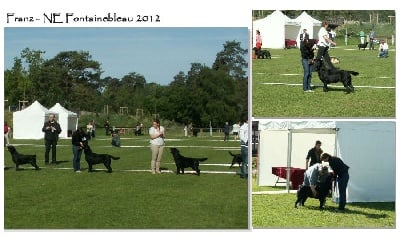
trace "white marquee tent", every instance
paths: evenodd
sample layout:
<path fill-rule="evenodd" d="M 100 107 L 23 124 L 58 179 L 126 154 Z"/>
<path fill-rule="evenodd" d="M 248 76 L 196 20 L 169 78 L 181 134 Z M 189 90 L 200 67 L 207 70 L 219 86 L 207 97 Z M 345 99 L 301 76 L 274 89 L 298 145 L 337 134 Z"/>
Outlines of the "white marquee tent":
<path fill-rule="evenodd" d="M 13 113 L 13 139 L 39 139 L 44 138 L 44 133 L 42 132 L 42 128 L 44 123 L 47 119 L 50 112 L 48 109 L 43 106 L 37 101 L 31 104 L 31 105 L 24 109 Z M 56 114 L 57 117 L 57 113 Z"/>
<path fill-rule="evenodd" d="M 78 118 L 77 113 L 72 112 L 66 109 L 61 105 L 57 102 L 54 106 L 49 109 L 49 111 L 53 112 L 58 113 L 57 121 L 58 121 L 61 127 L 62 131 L 59 136 L 61 138 L 66 138 L 71 136 L 73 131 L 77 130 L 78 122 Z"/>
<path fill-rule="evenodd" d="M 256 30 L 260 31 L 263 41 L 262 48 L 274 48 L 278 49 L 281 48 L 285 48 L 285 39 L 295 40 L 300 31 L 301 27 L 300 23 L 295 20 L 291 19 L 278 10 L 276 10 L 265 18 L 253 21 L 253 45 L 255 45 L 256 34 Z"/>
<path fill-rule="evenodd" d="M 348 202 L 378 202 L 395 201 L 395 180 L 396 176 L 395 165 L 395 122 L 391 121 L 281 121 L 258 120 L 259 124 L 259 162 L 257 182 L 259 186 L 274 186 L 277 178 L 272 172 L 272 167 L 290 167 L 305 168 L 305 159 L 308 150 L 314 146 L 316 140 L 321 140 L 324 152 L 339 156 L 350 168 L 349 172 L 350 176 L 348 187 Z"/>
<path fill-rule="evenodd" d="M 301 23 L 301 28 L 297 35 L 296 42 L 297 40 L 297 45 L 300 46 L 300 34 L 303 33 L 303 29 L 307 29 L 307 33 L 308 33 L 310 38 L 313 39 L 318 39 L 318 34 L 319 30 L 321 27 L 321 21 L 315 19 L 308 14 L 306 14 L 308 13 L 304 11 L 294 20 Z"/>

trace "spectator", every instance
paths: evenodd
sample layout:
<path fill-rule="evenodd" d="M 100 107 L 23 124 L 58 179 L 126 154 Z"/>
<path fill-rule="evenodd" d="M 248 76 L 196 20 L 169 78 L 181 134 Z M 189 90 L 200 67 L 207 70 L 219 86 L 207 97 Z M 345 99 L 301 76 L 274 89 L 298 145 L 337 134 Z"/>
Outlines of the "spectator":
<path fill-rule="evenodd" d="M 92 124 L 92 132 L 91 137 L 94 138 L 95 138 L 95 133 L 96 127 L 95 122 L 92 118 L 91 122 Z"/>
<path fill-rule="evenodd" d="M 300 42 L 305 42 L 303 41 L 309 40 L 309 34 L 307 33 L 307 29 L 303 29 L 303 33 L 301 34 L 300 35 Z"/>
<path fill-rule="evenodd" d="M 105 130 L 106 134 L 106 136 L 108 136 L 110 131 L 110 124 L 109 120 L 107 120 L 104 125 Z"/>
<path fill-rule="evenodd" d="M 4 146 L 10 145 L 9 144 L 9 136 L 10 128 L 6 121 L 4 123 Z"/>
<path fill-rule="evenodd" d="M 375 36 L 375 32 L 373 30 L 372 28 L 369 34 L 369 40 L 370 44 L 369 46 L 369 50 L 374 50 L 374 44 Z"/>
<path fill-rule="evenodd" d="M 240 127 L 239 123 L 235 123 L 233 126 L 232 132 L 234 137 L 235 142 L 238 138 Z"/>
<path fill-rule="evenodd" d="M 56 155 L 56 146 L 59 138 L 59 134 L 62 132 L 61 128 L 59 124 L 56 120 L 55 115 L 54 113 L 50 113 L 48 117 L 49 121 L 45 122 L 42 128 L 42 132 L 46 133 L 44 137 L 45 141 L 45 165 L 49 164 L 49 153 L 51 149 L 52 151 L 51 165 L 56 165 L 56 160 L 57 162 Z"/>
<path fill-rule="evenodd" d="M 242 124 L 239 131 L 239 134 L 241 149 L 242 162 L 240 178 L 248 179 L 248 141 L 249 133 L 248 124 L 248 120 L 246 117 L 242 122 Z"/>
<path fill-rule="evenodd" d="M 86 127 L 87 131 L 87 139 L 90 140 L 91 140 L 92 136 L 93 127 L 92 122 L 93 121 L 89 121 L 89 122 Z"/>
<path fill-rule="evenodd" d="M 230 133 L 229 123 L 227 122 L 225 122 L 224 131 L 224 141 L 229 141 L 229 131 Z"/>
<path fill-rule="evenodd" d="M 365 36 L 366 36 L 363 30 L 362 29 L 359 33 L 360 39 L 361 44 L 364 44 L 365 40 Z"/>
<path fill-rule="evenodd" d="M 117 130 L 113 130 L 112 133 L 112 139 L 111 144 L 116 147 L 120 147 L 121 146 L 120 137 L 119 130 L 115 129 Z"/>
<path fill-rule="evenodd" d="M 379 51 L 378 58 L 387 58 L 388 56 L 388 52 L 389 48 L 387 43 L 383 40 L 381 40 L 380 43 L 379 47 Z"/>

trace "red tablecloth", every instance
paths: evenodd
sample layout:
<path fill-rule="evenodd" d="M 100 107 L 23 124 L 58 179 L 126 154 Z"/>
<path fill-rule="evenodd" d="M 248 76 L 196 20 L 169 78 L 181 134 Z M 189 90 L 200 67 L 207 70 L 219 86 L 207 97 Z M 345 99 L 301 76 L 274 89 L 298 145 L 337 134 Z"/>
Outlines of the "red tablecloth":
<path fill-rule="evenodd" d="M 297 42 L 295 40 L 285 39 L 285 48 L 290 48 L 297 47 Z"/>
<path fill-rule="evenodd" d="M 298 190 L 299 185 L 303 184 L 304 176 L 305 169 L 300 168 L 296 168 L 290 167 L 290 180 L 292 189 Z M 286 173 L 287 167 L 272 167 L 272 173 L 277 176 L 281 178 L 286 179 L 287 175 Z"/>

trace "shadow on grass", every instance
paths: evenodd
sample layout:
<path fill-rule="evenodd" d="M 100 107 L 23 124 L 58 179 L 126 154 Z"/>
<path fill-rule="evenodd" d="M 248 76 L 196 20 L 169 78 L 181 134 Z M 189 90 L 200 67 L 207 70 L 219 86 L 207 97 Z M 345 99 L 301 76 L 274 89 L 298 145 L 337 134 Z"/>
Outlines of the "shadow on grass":
<path fill-rule="evenodd" d="M 387 218 L 390 217 L 386 214 L 372 213 L 364 211 L 358 210 L 354 210 L 350 208 L 352 207 L 347 206 L 347 208 L 343 211 L 339 211 L 338 212 L 337 207 L 331 207 L 331 206 L 324 208 L 326 209 L 321 209 L 318 207 L 315 206 L 311 207 L 305 207 L 302 209 L 306 208 L 310 210 L 321 211 L 321 212 L 326 211 L 324 212 L 329 212 L 337 214 L 344 214 L 359 215 L 363 215 L 368 218 L 375 219 L 380 219 Z M 378 209 L 371 206 L 362 206 L 359 208 L 366 209 Z M 393 211 L 389 209 L 388 209 L 387 211 Z M 353 204 L 350 205 L 353 206 Z"/>
<path fill-rule="evenodd" d="M 351 203 L 351 206 L 356 207 L 363 209 L 371 209 L 383 211 L 395 211 L 395 202 L 369 202 L 367 203 Z"/>

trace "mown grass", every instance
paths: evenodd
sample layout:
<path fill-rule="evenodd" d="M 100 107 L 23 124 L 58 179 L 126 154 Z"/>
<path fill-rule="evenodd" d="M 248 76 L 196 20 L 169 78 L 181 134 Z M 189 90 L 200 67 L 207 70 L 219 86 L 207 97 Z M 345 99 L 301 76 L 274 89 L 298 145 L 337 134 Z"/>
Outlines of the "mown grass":
<path fill-rule="evenodd" d="M 361 75 L 352 77 L 356 93 L 346 94 L 343 85 L 339 83 L 330 85 L 328 94 L 322 91 L 322 84 L 316 72 L 313 73 L 312 82 L 315 93 L 304 93 L 301 86 L 303 71 L 300 60 L 300 49 L 271 49 L 272 60 L 258 59 L 253 59 L 252 71 L 253 87 L 252 103 L 253 117 L 281 117 L 285 118 L 300 117 L 358 117 L 381 118 L 393 118 L 395 114 L 395 88 L 384 89 L 372 88 L 361 86 L 374 86 L 395 87 L 395 51 L 389 51 L 389 58 L 381 59 L 377 58 L 377 51 L 358 50 L 357 46 L 340 44 L 337 48 L 331 49 L 329 55 L 340 58 L 339 68 L 357 71 Z M 265 83 L 301 84 L 297 86 L 281 85 L 269 85 Z"/>
<path fill-rule="evenodd" d="M 181 140 L 170 138 L 166 143 L 162 164 L 163 174 L 154 176 L 150 172 L 150 153 L 148 137 L 123 136 L 121 148 L 111 147 L 109 138 L 101 135 L 89 142 L 95 153 L 107 153 L 120 156 L 120 160 L 112 161 L 113 173 L 105 173 L 103 165 L 95 165 L 96 172 L 88 173 L 83 154 L 81 163 L 82 173 L 77 174 L 72 171 L 72 151 L 69 140 L 60 140 L 57 151 L 58 164 L 53 167 L 44 167 L 44 148 L 42 140 L 11 140 L 11 144 L 16 144 L 19 152 L 27 154 L 36 153 L 41 170 L 35 171 L 28 165 L 23 166 L 24 170 L 16 171 L 9 152 L 5 150 L 4 191 L 4 229 L 11 229 L 248 229 L 248 180 L 239 179 L 237 167 L 231 169 L 227 166 L 209 165 L 205 164 L 230 164 L 231 158 L 227 150 L 234 152 L 240 148 L 237 141 L 224 142 L 221 137 L 188 138 Z M 195 157 L 205 156 L 210 158 L 200 166 L 203 172 L 199 177 L 192 174 L 175 175 L 175 166 L 168 148 L 177 145 L 183 154 Z M 231 172 L 224 174 L 206 173 L 205 171 Z"/>
<path fill-rule="evenodd" d="M 292 193 L 285 193 L 281 194 L 252 194 L 252 225 L 253 229 L 270 228 L 395 228 L 396 223 L 395 216 L 395 202 L 347 203 L 345 213 L 339 213 L 334 210 L 339 206 L 331 200 L 329 196 L 327 199 L 326 208 L 323 210 L 319 209 L 319 200 L 310 198 L 306 201 L 305 206 L 297 209 L 294 208 L 294 203 L 296 199 L 296 194 Z M 254 180 L 252 187 L 253 192 L 264 191 L 269 191 L 284 190 L 284 187 L 261 187 L 256 185 Z"/>

